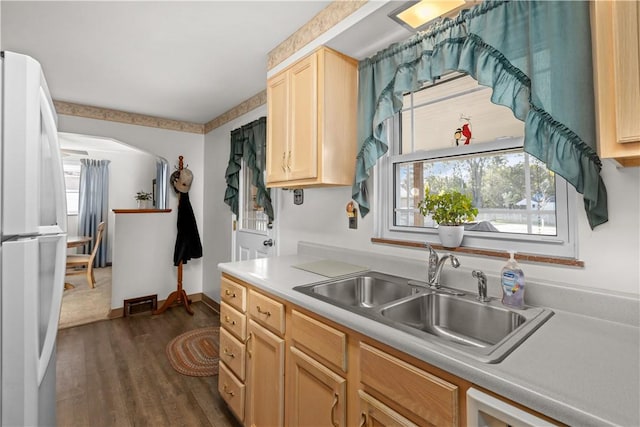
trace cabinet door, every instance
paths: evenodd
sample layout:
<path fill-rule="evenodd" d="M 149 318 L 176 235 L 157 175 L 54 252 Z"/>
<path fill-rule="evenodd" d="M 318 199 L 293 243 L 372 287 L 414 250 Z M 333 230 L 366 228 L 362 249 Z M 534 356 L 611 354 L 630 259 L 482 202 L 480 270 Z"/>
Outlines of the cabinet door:
<path fill-rule="evenodd" d="M 346 380 L 301 351 L 293 347 L 289 348 L 287 403 L 287 420 L 289 426 L 328 427 L 346 426 Z"/>
<path fill-rule="evenodd" d="M 639 30 L 640 18 L 640 4 L 636 1 L 624 1 L 611 4 L 614 10 L 613 23 L 616 33 L 614 46 L 615 74 L 617 92 L 616 93 L 616 110 L 618 114 L 617 127 L 618 143 L 630 143 L 640 141 L 640 34 Z"/>
<path fill-rule="evenodd" d="M 247 389 L 247 411 L 246 415 L 249 426 L 264 427 L 275 427 L 283 425 L 284 413 L 284 340 L 264 328 L 252 320 L 249 320 L 248 331 L 247 351 L 248 368 L 246 385 Z"/>
<path fill-rule="evenodd" d="M 317 63 L 317 55 L 313 54 L 302 60 L 290 69 L 290 99 L 291 115 L 290 119 L 291 133 L 289 150 L 287 154 L 287 164 L 290 180 L 310 179 L 318 177 L 318 141 L 317 136 L 318 128 Z"/>
<path fill-rule="evenodd" d="M 633 1 L 591 1 L 592 42 L 594 61 L 594 79 L 595 87 L 599 154 L 601 158 L 615 158 L 622 166 L 640 166 L 640 122 L 637 118 L 640 114 L 640 36 L 638 32 L 638 26 L 640 22 L 640 5 Z"/>
<path fill-rule="evenodd" d="M 361 390 L 358 390 L 361 419 L 361 426 L 372 427 L 389 427 L 393 426 L 404 427 L 417 427 L 417 425 L 412 422 L 371 396 Z"/>
<path fill-rule="evenodd" d="M 289 152 L 288 147 L 289 129 L 289 103 L 288 72 L 284 72 L 269 79 L 267 87 L 267 105 L 268 109 L 267 120 L 267 143 L 266 154 L 267 184 L 273 182 L 286 181 L 287 176 L 287 156 Z"/>

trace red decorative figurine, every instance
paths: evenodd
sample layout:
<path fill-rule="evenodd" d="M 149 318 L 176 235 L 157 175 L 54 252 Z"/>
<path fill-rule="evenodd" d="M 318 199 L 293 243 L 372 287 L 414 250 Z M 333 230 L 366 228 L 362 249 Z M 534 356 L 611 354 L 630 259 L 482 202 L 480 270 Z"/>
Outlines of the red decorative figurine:
<path fill-rule="evenodd" d="M 467 139 L 464 141 L 464 145 L 469 145 L 471 138 L 472 135 L 471 130 L 468 123 L 467 123 L 462 126 L 462 135 Z"/>

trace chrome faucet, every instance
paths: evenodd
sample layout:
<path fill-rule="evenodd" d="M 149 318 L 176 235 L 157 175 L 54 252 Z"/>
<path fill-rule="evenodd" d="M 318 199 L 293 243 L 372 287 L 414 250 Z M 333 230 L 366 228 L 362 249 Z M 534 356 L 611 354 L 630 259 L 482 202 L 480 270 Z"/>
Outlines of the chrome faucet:
<path fill-rule="evenodd" d="M 427 242 L 424 246 L 429 250 L 427 279 L 428 286 L 438 289 L 441 287 L 440 280 L 441 273 L 445 263 L 449 259 L 453 268 L 458 268 L 460 265 L 458 258 L 451 254 L 446 254 L 439 258 L 437 253 Z"/>
<path fill-rule="evenodd" d="M 478 295 L 477 299 L 482 302 L 487 302 L 491 300 L 487 296 L 487 282 L 486 275 L 482 271 L 476 270 L 472 270 L 472 276 L 478 280 Z"/>

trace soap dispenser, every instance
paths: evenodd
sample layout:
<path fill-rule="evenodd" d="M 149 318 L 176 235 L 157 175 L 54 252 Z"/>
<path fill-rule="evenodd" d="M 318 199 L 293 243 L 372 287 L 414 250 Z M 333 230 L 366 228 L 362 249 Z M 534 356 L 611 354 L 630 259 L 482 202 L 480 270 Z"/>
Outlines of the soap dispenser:
<path fill-rule="evenodd" d="M 502 302 L 503 304 L 511 307 L 520 309 L 524 307 L 524 298 L 525 284 L 524 273 L 515 259 L 515 251 L 509 251 L 510 255 L 510 259 L 503 268 L 501 274 L 501 283 L 503 294 Z"/>

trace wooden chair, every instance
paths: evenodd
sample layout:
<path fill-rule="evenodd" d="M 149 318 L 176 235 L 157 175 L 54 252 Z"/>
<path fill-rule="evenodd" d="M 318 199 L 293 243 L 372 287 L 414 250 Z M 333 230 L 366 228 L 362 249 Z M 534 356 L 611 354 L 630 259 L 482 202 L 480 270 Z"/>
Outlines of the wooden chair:
<path fill-rule="evenodd" d="M 95 284 L 96 282 L 93 271 L 93 263 L 102 239 L 103 231 L 105 226 L 105 222 L 101 222 L 98 226 L 98 233 L 91 254 L 79 254 L 67 255 L 66 268 L 67 268 L 66 275 L 72 275 L 85 274 L 90 288 L 95 288 Z"/>

